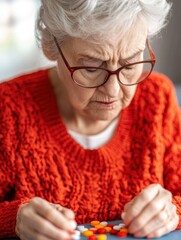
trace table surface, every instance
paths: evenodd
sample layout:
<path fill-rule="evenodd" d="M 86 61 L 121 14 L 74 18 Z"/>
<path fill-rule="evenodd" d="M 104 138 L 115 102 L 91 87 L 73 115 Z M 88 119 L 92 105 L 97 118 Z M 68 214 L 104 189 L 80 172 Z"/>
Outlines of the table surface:
<path fill-rule="evenodd" d="M 174 231 L 160 238 L 152 238 L 152 240 L 159 240 L 157 239 L 162 240 L 181 240 L 181 230 L 177 231 Z M 125 238 L 119 238 L 115 235 L 107 234 L 107 240 L 121 240 L 119 239 L 133 240 L 146 239 L 144 238 L 135 238 L 129 235 Z M 121 224 L 121 220 L 117 220 L 115 221 L 109 221 L 109 223 L 111 223 L 115 225 L 119 224 L 120 222 Z M 80 240 L 86 240 L 89 238 L 82 236 L 81 236 Z M 92 227 L 89 225 L 91 224 L 84 224 L 83 226 L 87 227 L 88 228 Z M 6 240 L 15 240 L 15 238 L 6 238 L 8 239 L 3 239 Z"/>
<path fill-rule="evenodd" d="M 159 240 L 157 239 L 162 240 L 181 240 L 181 230 L 177 231 L 175 231 L 168 234 L 160 238 L 152 238 L 152 240 Z M 107 240 L 119 240 L 123 239 L 130 240 L 137 240 L 142 239 L 142 240 L 146 238 L 134 238 L 133 236 L 129 235 L 125 238 L 120 238 L 115 235 L 107 234 Z M 120 220 L 116 220 L 118 221 L 109 221 L 109 223 L 111 223 L 115 225 L 117 225 L 123 221 Z M 91 224 L 84 224 L 83 226 L 87 227 L 88 228 L 92 227 L 89 225 Z M 86 240 L 89 238 L 81 236 L 81 240 Z"/>

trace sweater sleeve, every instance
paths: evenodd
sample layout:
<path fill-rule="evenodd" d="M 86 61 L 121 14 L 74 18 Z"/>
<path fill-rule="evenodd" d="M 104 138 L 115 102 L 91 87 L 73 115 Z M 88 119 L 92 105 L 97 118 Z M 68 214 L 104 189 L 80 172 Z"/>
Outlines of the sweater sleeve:
<path fill-rule="evenodd" d="M 181 111 L 177 101 L 175 92 L 173 87 L 171 83 L 170 85 L 166 95 L 167 102 L 166 107 L 163 116 L 163 134 L 165 141 L 166 149 L 165 153 L 164 166 L 164 180 L 165 188 L 172 192 L 173 196 L 173 202 L 176 206 L 177 208 L 177 212 L 180 218 L 180 220 L 177 228 L 181 230 Z"/>
<path fill-rule="evenodd" d="M 13 112 L 13 108 L 11 106 L 11 102 L 12 100 L 5 90 L 4 92 L 0 85 L 0 238 L 12 237 L 16 236 L 15 231 L 16 216 L 18 209 L 20 205 L 29 201 L 29 198 L 26 197 L 22 199 L 15 198 L 16 192 L 15 188 L 16 184 L 15 180 L 16 172 L 16 148 L 18 147 L 18 143 L 16 140 L 15 127 L 15 112 Z"/>

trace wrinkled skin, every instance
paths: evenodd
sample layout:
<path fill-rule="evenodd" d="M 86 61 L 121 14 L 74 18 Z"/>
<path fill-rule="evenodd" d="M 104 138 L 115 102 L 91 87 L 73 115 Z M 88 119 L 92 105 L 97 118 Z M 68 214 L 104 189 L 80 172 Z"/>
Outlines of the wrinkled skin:
<path fill-rule="evenodd" d="M 122 217 L 129 230 L 130 233 L 137 237 L 157 238 L 170 232 L 176 229 L 179 222 L 179 218 L 176 212 L 176 206 L 172 202 L 172 194 L 168 190 L 164 189 L 161 185 L 157 184 L 151 184 L 146 188 L 139 194 L 128 203 L 125 205 L 124 210 Z"/>
<path fill-rule="evenodd" d="M 16 232 L 18 236 L 19 236 L 21 240 L 41 240 L 63 239 L 67 240 L 71 239 L 71 234 L 74 234 L 74 229 L 76 225 L 74 218 L 74 213 L 70 210 L 59 205 L 50 203 L 40 198 L 36 197 L 32 198 L 30 202 L 21 206 L 18 211 L 16 225 Z"/>

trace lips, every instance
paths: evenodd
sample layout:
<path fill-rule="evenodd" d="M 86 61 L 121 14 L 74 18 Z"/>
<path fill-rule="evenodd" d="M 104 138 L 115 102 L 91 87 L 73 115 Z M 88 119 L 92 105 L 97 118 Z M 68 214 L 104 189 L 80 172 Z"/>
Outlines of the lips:
<path fill-rule="evenodd" d="M 98 101 L 96 102 L 103 104 L 114 104 L 112 103 L 116 102 L 116 100 L 114 101 L 106 102 Z"/>
<path fill-rule="evenodd" d="M 116 107 L 118 103 L 118 102 L 116 99 L 115 101 L 111 101 L 107 102 L 103 101 L 97 101 L 95 102 L 98 107 L 102 109 L 112 109 L 116 108 Z"/>

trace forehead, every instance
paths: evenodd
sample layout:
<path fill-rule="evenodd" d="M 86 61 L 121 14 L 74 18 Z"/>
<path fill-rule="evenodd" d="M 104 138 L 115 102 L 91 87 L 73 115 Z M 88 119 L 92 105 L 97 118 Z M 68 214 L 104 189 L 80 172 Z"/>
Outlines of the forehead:
<path fill-rule="evenodd" d="M 127 52 L 133 52 L 139 49 L 144 49 L 147 36 L 147 29 L 146 24 L 140 21 L 137 21 L 127 33 L 123 36 L 117 31 L 112 32 L 108 32 L 109 36 L 104 40 L 104 39 L 99 40 L 91 39 L 83 40 L 85 39 L 75 38 L 69 38 L 67 42 L 67 45 L 76 53 L 83 52 L 86 56 L 86 53 L 97 52 L 95 53 L 102 55 L 104 52 L 104 54 L 112 52 L 116 52 L 120 51 L 123 56 L 127 54 Z"/>

